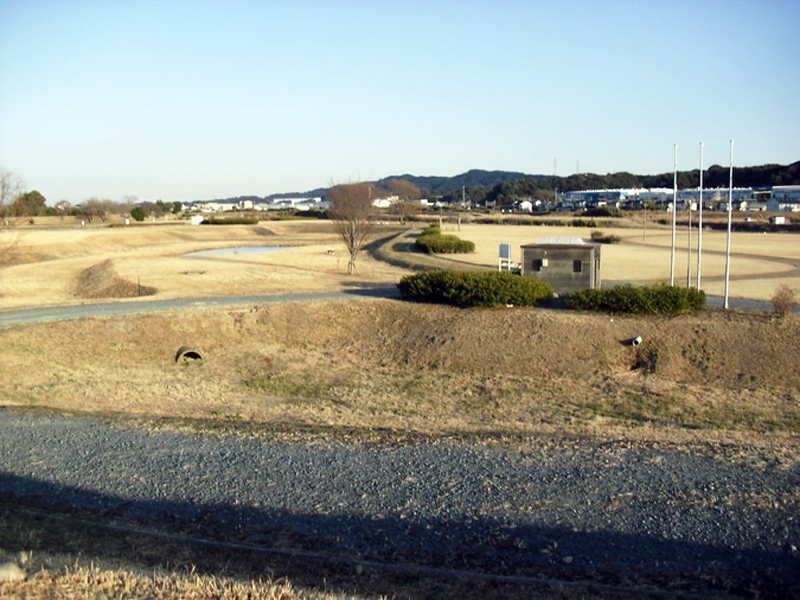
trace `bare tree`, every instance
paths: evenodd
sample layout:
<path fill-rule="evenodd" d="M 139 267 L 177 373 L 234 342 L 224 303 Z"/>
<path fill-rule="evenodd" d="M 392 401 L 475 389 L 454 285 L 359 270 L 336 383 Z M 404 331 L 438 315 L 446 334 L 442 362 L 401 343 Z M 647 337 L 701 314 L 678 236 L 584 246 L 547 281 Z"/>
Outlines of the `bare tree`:
<path fill-rule="evenodd" d="M 331 190 L 331 205 L 330 214 L 335 227 L 348 250 L 350 256 L 346 272 L 351 275 L 355 269 L 357 272 L 356 261 L 358 253 L 363 247 L 372 229 L 370 218 L 373 211 L 372 198 L 372 186 L 362 183 L 336 185 Z"/>
<path fill-rule="evenodd" d="M 24 182 L 21 176 L 15 173 L 5 170 L 0 167 L 0 216 L 5 216 L 7 208 L 24 189 Z"/>

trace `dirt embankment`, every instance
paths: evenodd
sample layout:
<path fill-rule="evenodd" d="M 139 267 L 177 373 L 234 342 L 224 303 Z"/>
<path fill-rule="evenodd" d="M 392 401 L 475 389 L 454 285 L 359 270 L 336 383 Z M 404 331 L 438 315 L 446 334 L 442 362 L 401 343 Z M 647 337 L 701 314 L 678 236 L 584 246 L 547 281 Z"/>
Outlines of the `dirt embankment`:
<path fill-rule="evenodd" d="M 795 364 L 800 353 L 800 331 L 797 318 L 777 319 L 771 315 L 717 312 L 656 318 L 620 317 L 522 309 L 460 310 L 445 307 L 387 302 L 367 303 L 334 303 L 323 306 L 299 305 L 262 308 L 257 318 L 267 337 L 287 345 L 314 346 L 331 348 L 370 363 L 403 365 L 407 369 L 436 369 L 483 375 L 503 374 L 535 378 L 569 377 L 578 380 L 635 372 L 671 381 L 726 388 L 750 387 L 800 389 L 800 375 Z M 637 335 L 643 337 L 641 345 L 633 346 L 626 342 Z"/>
<path fill-rule="evenodd" d="M 114 266 L 113 260 L 109 259 L 85 269 L 79 273 L 75 285 L 75 296 L 79 298 L 91 299 L 112 298 L 127 298 L 153 295 L 157 292 L 155 288 L 126 280 L 118 275 Z"/>
<path fill-rule="evenodd" d="M 54 323 L 0 330 L 0 402 L 99 413 L 119 413 L 288 426 L 316 426 L 430 432 L 570 432 L 589 435 L 708 439 L 711 431 L 719 432 L 718 439 L 757 441 L 767 434 L 791 438 L 800 432 L 800 375 L 795 364 L 800 351 L 800 322 L 795 315 L 782 319 L 767 314 L 714 312 L 658 318 L 629 318 L 532 309 L 461 309 L 388 300 L 345 300 L 261 305 Z M 185 344 L 199 351 L 204 360 L 175 363 L 175 351 Z M 638 347 L 625 343 L 637 335 L 643 340 Z"/>

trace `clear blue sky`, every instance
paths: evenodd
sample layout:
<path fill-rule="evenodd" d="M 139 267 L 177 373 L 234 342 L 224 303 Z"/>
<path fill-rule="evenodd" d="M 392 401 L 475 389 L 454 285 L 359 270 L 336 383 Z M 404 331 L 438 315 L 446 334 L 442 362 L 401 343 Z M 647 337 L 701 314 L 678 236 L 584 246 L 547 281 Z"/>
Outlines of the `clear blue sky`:
<path fill-rule="evenodd" d="M 800 2 L 793 0 L 541 0 L 436 0 L 154 1 L 0 0 L 0 166 L 23 176 L 29 189 L 39 189 L 51 204 L 63 199 L 76 203 L 91 197 L 187 200 L 307 190 L 337 182 L 373 179 L 395 174 L 453 175 L 475 168 L 550 174 L 585 172 L 664 173 L 672 170 L 673 144 L 679 144 L 679 169 L 698 166 L 700 140 L 706 144 L 706 165 L 728 163 L 728 140 L 735 139 L 734 164 L 790 163 L 800 159 Z"/>

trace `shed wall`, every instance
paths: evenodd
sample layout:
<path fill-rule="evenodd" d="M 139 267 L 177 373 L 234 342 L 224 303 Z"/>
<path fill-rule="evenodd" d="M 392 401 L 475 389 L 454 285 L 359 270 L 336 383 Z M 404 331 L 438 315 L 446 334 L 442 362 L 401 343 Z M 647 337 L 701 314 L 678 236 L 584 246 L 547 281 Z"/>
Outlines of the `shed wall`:
<path fill-rule="evenodd" d="M 522 276 L 533 276 L 550 283 L 557 293 L 566 293 L 583 289 L 593 289 L 600 286 L 600 251 L 596 246 L 578 247 L 556 247 L 545 245 L 522 247 Z"/>

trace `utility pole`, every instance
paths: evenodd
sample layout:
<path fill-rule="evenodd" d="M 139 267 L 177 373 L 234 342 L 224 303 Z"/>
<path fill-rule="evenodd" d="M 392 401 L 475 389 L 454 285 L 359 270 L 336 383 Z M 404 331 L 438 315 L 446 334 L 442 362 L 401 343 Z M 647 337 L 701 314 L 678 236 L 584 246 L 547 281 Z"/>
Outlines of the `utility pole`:
<path fill-rule="evenodd" d="M 704 145 L 702 141 L 700 144 L 700 161 L 699 200 L 698 231 L 697 267 L 697 290 L 701 290 L 702 235 L 703 223 L 703 181 L 704 159 L 703 153 L 704 151 Z"/>
<path fill-rule="evenodd" d="M 688 204 L 688 238 L 687 261 L 687 281 L 686 285 L 687 289 L 691 287 L 691 252 L 692 248 L 691 244 L 692 238 L 692 230 L 691 226 L 692 222 L 691 212 L 692 214 L 691 198 Z"/>
<path fill-rule="evenodd" d="M 673 191 L 672 214 L 672 227 L 671 250 L 670 275 L 670 285 L 674 287 L 675 275 L 675 261 L 676 239 L 676 230 L 677 182 L 677 165 L 678 145 L 674 144 L 674 174 Z"/>

